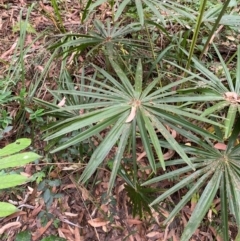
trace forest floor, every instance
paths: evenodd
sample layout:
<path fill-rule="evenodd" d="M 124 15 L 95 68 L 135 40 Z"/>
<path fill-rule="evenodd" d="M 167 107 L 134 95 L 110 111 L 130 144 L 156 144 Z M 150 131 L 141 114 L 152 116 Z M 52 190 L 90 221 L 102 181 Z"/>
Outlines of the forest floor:
<path fill-rule="evenodd" d="M 77 163 L 69 164 L 67 160 L 56 158 L 54 166 L 51 162 L 51 168 L 47 167 L 46 157 L 38 164 L 27 165 L 23 171 L 29 175 L 42 170 L 45 174 L 45 182 L 41 182 L 42 190 L 37 183 L 29 183 L 22 187 L 12 189 L 11 192 L 7 191 L 0 192 L 0 201 L 8 201 L 19 207 L 20 211 L 5 218 L 0 219 L 0 240 L 4 241 L 25 240 L 29 239 L 16 239 L 18 233 L 26 231 L 23 236 L 28 232 L 32 237 L 28 240 L 38 241 L 51 235 L 71 241 L 152 241 L 180 240 L 180 235 L 191 213 L 195 204 L 193 203 L 185 208 L 177 219 L 169 225 L 163 225 L 163 221 L 169 214 L 165 209 L 160 212 L 152 212 L 152 216 L 146 213 L 143 218 L 133 217 L 131 204 L 124 188 L 124 184 L 121 178 L 117 179 L 112 199 L 105 199 L 110 175 L 108 170 L 100 170 L 95 178 L 99 181 L 92 186 L 91 192 L 77 182 L 78 172 L 82 167 Z M 36 4 L 31 12 L 29 21 L 34 29 L 34 33 L 27 33 L 25 47 L 44 31 L 58 33 L 57 25 L 54 21 L 54 10 L 47 1 L 11 0 L 0 0 L 0 79 L 3 85 L 12 81 L 5 79 L 9 70 L 13 57 L 21 54 L 16 48 L 19 37 L 20 12 L 25 19 L 27 13 L 27 9 L 32 3 Z M 80 23 L 80 12 L 82 8 L 78 0 L 65 1 L 65 11 L 63 24 L 69 32 L 78 30 Z M 22 126 L 14 126 L 12 130 L 8 132 L 0 142 L 1 148 L 14 141 L 19 136 L 29 137 L 25 129 L 29 122 L 28 121 Z M 215 236 L 215 240 L 220 241 L 216 228 L 207 225 L 197 230 L 192 240 L 213 240 L 211 236 Z M 30 59 L 37 55 L 38 51 L 44 47 L 46 38 L 42 37 L 32 45 L 31 54 L 25 57 L 28 65 Z M 28 89 L 31 83 L 31 73 L 42 70 L 47 60 L 41 65 L 29 64 L 29 73 L 26 77 L 24 88 Z M 40 133 L 36 133 L 33 149 L 44 156 L 44 144 L 41 140 Z M 98 14 L 103 19 L 110 13 L 106 5 L 101 5 L 98 9 Z M 142 145 L 138 145 L 138 161 L 143 163 L 147 162 Z M 17 96 L 23 87 L 21 81 L 11 87 L 12 93 Z M 7 107 L 13 118 L 14 118 L 20 105 L 15 103 Z M 168 188 L 171 182 L 163 182 L 160 188 Z M 48 81 L 47 85 L 54 89 L 55 83 Z M 47 93 L 42 99 L 49 101 Z M 52 69 L 49 73 L 56 74 L 56 69 Z M 22 135 L 18 134 L 20 129 L 24 130 Z M 40 93 L 45 93 L 47 89 L 42 89 Z M 61 180 L 58 185 L 56 180 Z M 216 206 L 220 200 L 216 200 Z"/>

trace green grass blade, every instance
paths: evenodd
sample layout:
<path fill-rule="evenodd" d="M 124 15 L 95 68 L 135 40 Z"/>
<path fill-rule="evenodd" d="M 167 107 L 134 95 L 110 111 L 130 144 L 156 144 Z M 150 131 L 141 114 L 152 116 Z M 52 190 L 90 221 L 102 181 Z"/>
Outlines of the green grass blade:
<path fill-rule="evenodd" d="M 200 60 L 202 57 L 204 53 L 205 55 L 206 50 L 209 46 L 210 40 L 211 42 L 212 37 L 215 33 L 216 29 L 218 26 L 222 18 L 225 11 L 231 0 L 226 0 L 224 3 L 223 7 L 216 20 L 214 20 L 214 26 L 213 26 L 211 31 L 205 44 L 201 54 L 200 56 Z"/>
<path fill-rule="evenodd" d="M 90 10 L 91 11 L 98 6 L 99 6 L 107 1 L 105 0 L 98 0 L 89 6 L 91 7 L 89 8 Z"/>
<path fill-rule="evenodd" d="M 190 48 L 189 53 L 188 60 L 187 64 L 186 69 L 189 69 L 192 58 L 194 51 L 194 49 L 196 45 L 197 39 L 200 29 L 200 28 L 202 21 L 203 16 L 205 9 L 205 5 L 206 7 L 207 0 L 201 0 L 199 11 L 195 28 L 194 29 L 193 37 L 192 39 Z"/>
<path fill-rule="evenodd" d="M 92 0 L 88 0 L 86 5 L 83 11 L 82 17 L 81 20 L 82 25 L 83 23 L 86 18 L 89 11 L 90 6 L 92 2 Z"/>
<path fill-rule="evenodd" d="M 59 9 L 58 4 L 56 0 L 51 0 L 51 4 L 52 4 L 54 10 L 54 14 L 56 15 L 59 25 L 61 31 L 65 33 L 66 32 L 62 19 Z"/>
<path fill-rule="evenodd" d="M 164 18 L 161 14 L 157 7 L 152 4 L 149 0 L 143 0 L 144 4 L 150 8 L 148 9 L 152 9 L 151 10 L 160 21 L 163 26 L 165 27 L 166 25 Z"/>
<path fill-rule="evenodd" d="M 182 118 L 180 118 L 176 115 L 173 115 L 164 111 L 158 109 L 152 108 L 147 108 L 148 111 L 152 113 L 156 116 L 159 116 L 164 123 L 168 124 L 172 124 L 172 128 L 175 129 L 176 126 L 179 125 L 183 127 L 187 130 L 190 130 L 203 136 L 206 138 L 211 138 L 217 140 L 219 140 L 220 139 L 216 136 L 203 129 Z M 221 127 L 222 127 L 222 125 L 218 125 Z M 216 123 L 212 124 L 215 125 L 216 125 Z M 208 124 L 208 121 L 207 122 Z"/>

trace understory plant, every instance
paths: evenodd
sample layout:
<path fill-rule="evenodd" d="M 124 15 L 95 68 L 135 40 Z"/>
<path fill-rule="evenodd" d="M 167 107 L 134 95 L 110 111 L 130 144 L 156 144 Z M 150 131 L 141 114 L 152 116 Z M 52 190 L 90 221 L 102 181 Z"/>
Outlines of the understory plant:
<path fill-rule="evenodd" d="M 31 140 L 26 138 L 22 138 L 17 140 L 13 143 L 6 146 L 0 150 L 0 189 L 7 189 L 12 188 L 16 186 L 21 185 L 31 180 L 31 179 L 23 175 L 16 173 L 12 172 L 9 174 L 8 172 L 17 167 L 23 166 L 31 162 L 38 160 L 41 157 L 37 154 L 32 152 L 28 152 L 18 153 L 26 148 L 31 144 Z M 19 210 L 13 205 L 9 203 L 5 202 L 0 202 L 0 217 L 5 217 L 13 213 Z"/>
<path fill-rule="evenodd" d="M 189 119 L 205 122 L 213 125 L 217 123 L 197 115 L 189 107 L 188 112 L 179 106 L 174 105 L 176 99 L 179 95 L 174 87 L 191 80 L 191 78 L 183 78 L 161 87 L 161 78 L 157 78 L 150 83 L 143 83 L 143 73 L 141 61 L 139 59 L 135 74 L 129 77 L 134 79 L 134 85 L 119 65 L 112 60 L 111 63 L 117 77 L 114 77 L 101 68 L 94 66 L 97 72 L 94 78 L 82 76 L 82 82 L 78 90 L 64 90 L 52 91 L 52 93 L 62 95 L 83 96 L 83 102 L 78 105 L 66 106 L 58 106 L 36 99 L 37 103 L 44 105 L 52 110 L 47 113 L 49 114 L 65 113 L 65 120 L 60 120 L 47 129 L 48 133 L 44 141 L 58 140 L 67 134 L 77 130 L 81 130 L 81 132 L 55 148 L 51 153 L 66 149 L 70 146 L 80 143 L 85 140 L 98 134 L 105 130 L 105 136 L 92 155 L 86 167 L 79 180 L 84 183 L 90 178 L 108 155 L 113 146 L 117 144 L 118 150 L 114 162 L 109 185 L 109 192 L 112 188 L 122 158 L 127 146 L 131 145 L 133 162 L 136 162 L 136 139 L 140 138 L 147 156 L 153 172 L 156 173 L 156 157 L 165 171 L 165 164 L 161 147 L 159 143 L 159 136 L 167 140 L 170 145 L 183 159 L 190 167 L 194 169 L 192 162 L 170 132 L 179 126 L 182 126 L 182 134 L 187 137 L 190 131 L 209 138 L 218 139 L 216 136 L 193 124 Z M 101 74 L 102 80 L 96 80 Z M 191 95 L 188 100 L 191 101 Z M 66 117 L 69 112 L 69 118 Z M 78 110 L 78 113 L 73 111 Z"/>
<path fill-rule="evenodd" d="M 231 134 L 227 139 L 215 144 L 211 142 L 206 142 L 193 135 L 189 135 L 189 139 L 193 146 L 182 146 L 185 152 L 192 156 L 191 161 L 195 169 L 190 175 L 192 170 L 190 166 L 184 165 L 184 160 L 178 159 L 166 162 L 165 165 L 168 167 L 175 166 L 173 167 L 179 166 L 176 170 L 167 172 L 161 176 L 155 177 L 143 183 L 142 186 L 146 186 L 154 183 L 158 183 L 164 180 L 178 177 L 179 179 L 178 183 L 174 185 L 153 201 L 149 206 L 153 206 L 158 203 L 162 202 L 169 196 L 183 188 L 188 188 L 188 191 L 174 207 L 170 214 L 165 221 L 165 224 L 173 221 L 173 219 L 185 206 L 196 193 L 201 193 L 199 198 L 181 237 L 181 241 L 189 240 L 203 219 L 213 203 L 214 198 L 219 197 L 221 201 L 220 206 L 221 223 L 223 236 L 223 240 L 229 240 L 229 212 L 235 218 L 238 228 L 240 224 L 240 193 L 239 189 L 240 175 L 239 161 L 240 145 L 238 142 L 238 136 L 240 132 L 240 117 L 238 116 Z M 216 133 L 218 133 L 220 138 L 222 138 L 221 130 L 216 126 Z M 162 143 L 162 145 L 168 148 L 172 148 L 168 145 Z M 181 135 L 182 131 L 179 127 L 178 131 Z M 198 145 L 195 148 L 194 144 Z"/>
<path fill-rule="evenodd" d="M 175 192 L 190 184 L 189 191 L 174 208 L 165 223 L 169 223 L 197 192 L 201 195 L 182 236 L 182 241 L 189 240 L 197 228 L 217 195 L 221 197 L 221 211 L 224 240 L 228 240 L 228 208 L 239 224 L 239 195 L 238 188 L 239 178 L 237 137 L 239 133 L 239 117 L 236 123 L 239 110 L 240 66 L 240 51 L 238 47 L 238 65 L 236 78 L 231 75 L 218 50 L 214 46 L 223 68 L 224 80 L 210 71 L 194 55 L 198 41 L 198 35 L 201 29 L 212 32 L 203 47 L 202 54 L 206 53 L 219 22 L 225 25 L 234 25 L 240 19 L 223 15 L 230 1 L 204 13 L 207 0 L 201 0 L 199 13 L 176 2 L 151 0 L 135 1 L 136 16 L 139 22 L 133 22 L 121 15 L 129 10 L 131 0 L 125 0 L 117 4 L 117 9 L 112 15 L 112 20 L 94 20 L 89 32 L 66 34 L 56 1 L 52 1 L 60 26 L 65 34 L 57 35 L 57 42 L 48 49 L 55 52 L 38 80 L 38 84 L 47 73 L 52 60 L 61 52 L 62 60 L 61 73 L 58 90 L 48 90 L 59 104 L 50 103 L 41 99 L 34 98 L 36 104 L 46 107 L 45 114 L 54 118 L 55 122 L 45 126 L 45 140 L 51 153 L 56 153 L 72 147 L 90 143 L 95 139 L 97 143 L 80 177 L 79 182 L 86 183 L 99 167 L 104 166 L 104 161 L 110 157 L 112 149 L 116 146 L 108 190 L 108 195 L 114 186 L 116 175 L 121 176 L 127 183 L 126 188 L 131 200 L 136 200 L 132 210 L 136 213 L 138 208 L 144 207 L 150 212 L 148 201 L 154 207 Z M 161 52 L 155 42 L 151 38 L 148 24 L 154 26 L 151 31 L 161 30 L 161 34 L 169 35 L 166 26 L 175 23 L 190 29 L 183 39 L 187 48 L 191 34 L 193 34 L 189 54 L 184 48 L 180 51 L 188 57 L 180 60 L 188 69 L 176 65 L 177 60 L 171 44 Z M 153 175 L 158 175 L 160 165 L 166 173 L 146 181 L 139 179 L 137 174 L 138 168 L 136 150 L 138 141 L 143 145 Z M 71 73 L 67 71 L 69 64 L 75 63 L 80 55 L 84 57 L 102 55 L 103 52 L 105 69 L 93 64 L 81 68 L 82 75 L 74 74 L 75 82 L 69 83 Z M 179 175 L 180 182 L 152 201 L 152 196 L 147 200 L 147 191 L 154 192 L 149 185 Z M 133 174 L 130 179 L 120 166 L 124 156 L 128 151 L 131 155 Z M 99 0 L 93 3 L 89 0 L 82 21 L 87 20 L 86 15 L 105 2 L 105 0 Z M 164 161 L 165 148 L 174 150 L 179 159 L 170 161 Z M 197 147 L 188 147 L 180 144 L 172 132 L 178 133 Z M 173 72 L 160 70 L 159 66 L 168 69 L 167 65 L 172 67 Z M 149 63 L 154 63 L 150 69 L 144 65 L 147 57 Z M 213 132 L 207 131 L 206 124 L 215 128 Z M 143 34 L 142 40 L 136 39 L 145 29 L 147 33 Z M 176 171 L 169 171 L 168 167 L 179 166 Z M 165 76 L 171 76 L 171 83 L 164 81 Z M 165 53 L 171 49 L 171 62 Z M 215 145 L 215 140 L 222 144 L 222 149 Z M 36 85 L 29 97 L 34 96 Z M 66 62 L 70 55 L 74 61 Z M 90 68 L 93 74 L 85 74 Z M 180 76 L 178 70 L 186 73 Z M 160 11 L 167 14 L 164 18 Z"/>

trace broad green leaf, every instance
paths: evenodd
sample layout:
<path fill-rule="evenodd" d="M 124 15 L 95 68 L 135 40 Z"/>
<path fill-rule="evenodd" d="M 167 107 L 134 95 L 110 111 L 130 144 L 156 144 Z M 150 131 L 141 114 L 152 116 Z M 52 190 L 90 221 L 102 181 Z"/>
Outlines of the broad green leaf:
<path fill-rule="evenodd" d="M 221 24 L 231 26 L 240 26 L 240 16 L 238 15 L 224 15 L 221 20 L 220 23 Z"/>
<path fill-rule="evenodd" d="M 18 211 L 19 211 L 15 206 L 9 203 L 4 202 L 0 202 L 0 216 L 1 218 L 4 217 L 8 216 Z"/>
<path fill-rule="evenodd" d="M 0 150 L 0 157 L 10 155 L 18 152 L 26 148 L 31 144 L 31 140 L 26 138 L 23 138 L 19 139 L 13 143 L 9 144 L 5 147 L 1 149 Z"/>
<path fill-rule="evenodd" d="M 24 165 L 37 160 L 42 157 L 36 154 L 37 153 L 30 152 L 26 152 L 24 153 L 16 154 L 11 156 L 5 157 L 0 159 L 0 170 L 3 169 L 11 167 L 25 166 Z"/>
<path fill-rule="evenodd" d="M 190 239 L 193 234 L 196 230 L 202 220 L 212 204 L 212 202 L 219 188 L 221 179 L 222 177 L 222 171 L 220 166 L 218 169 L 214 169 L 214 173 L 213 177 L 209 180 L 207 185 L 204 190 L 192 214 L 186 227 L 185 228 L 181 238 L 181 241 L 185 241 Z"/>
<path fill-rule="evenodd" d="M 9 175 L 4 175 L 0 176 L 0 189 L 5 189 L 11 187 L 12 187 L 23 184 L 24 183 L 28 180 L 28 178 L 24 176 L 17 174 L 11 174 Z"/>
<path fill-rule="evenodd" d="M 26 230 L 24 231 L 22 231 L 16 235 L 16 237 L 15 241 L 31 241 L 31 232 Z"/>

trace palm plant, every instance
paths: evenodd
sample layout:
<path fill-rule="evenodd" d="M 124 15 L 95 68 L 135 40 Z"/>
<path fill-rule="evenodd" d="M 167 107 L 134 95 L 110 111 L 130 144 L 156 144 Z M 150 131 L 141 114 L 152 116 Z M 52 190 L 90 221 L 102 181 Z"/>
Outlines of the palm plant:
<path fill-rule="evenodd" d="M 52 49 L 64 49 L 66 50 L 62 53 L 66 56 L 72 53 L 79 54 L 88 48 L 86 56 L 90 56 L 93 53 L 103 51 L 105 55 L 110 56 L 116 56 L 133 51 L 137 49 L 148 49 L 148 42 L 142 40 L 128 39 L 124 37 L 128 34 L 131 34 L 141 30 L 141 27 L 139 23 L 131 23 L 121 28 L 119 23 L 112 26 L 109 20 L 106 20 L 106 26 L 99 20 L 94 20 L 93 25 L 94 29 L 86 34 L 79 34 L 75 33 L 71 34 L 63 34 L 55 36 L 57 37 L 61 37 L 60 42 L 59 40 L 49 48 Z"/>
<path fill-rule="evenodd" d="M 114 145 L 117 144 L 118 148 L 116 154 L 109 184 L 109 192 L 113 186 L 116 175 L 127 144 L 130 142 L 132 149 L 132 156 L 133 162 L 136 162 L 136 139 L 140 134 L 140 137 L 153 172 L 156 172 L 156 157 L 160 162 L 164 170 L 165 166 L 162 150 L 158 140 L 160 135 L 167 140 L 169 144 L 183 159 L 191 168 L 195 168 L 191 161 L 179 144 L 174 138 L 167 127 L 170 125 L 173 130 L 178 126 L 182 126 L 182 134 L 187 137 L 191 131 L 199 134 L 208 138 L 218 138 L 212 134 L 193 124 L 187 118 L 208 122 L 214 125 L 216 123 L 203 117 L 196 115 L 190 110 L 186 111 L 172 104 L 178 95 L 176 90 L 172 90 L 172 88 L 190 80 L 191 77 L 178 80 L 165 86 L 158 88 L 160 78 L 155 79 L 143 89 L 143 74 L 142 65 L 140 59 L 137 65 L 135 76 L 130 76 L 136 81 L 134 86 L 121 68 L 112 59 L 111 64 L 117 75 L 117 79 L 112 76 L 102 69 L 94 65 L 97 72 L 95 76 L 101 75 L 104 80 L 97 80 L 93 78 L 84 77 L 79 90 L 65 90 L 51 91 L 56 94 L 78 96 L 82 96 L 84 102 L 78 105 L 61 107 L 35 99 L 38 103 L 47 106 L 52 110 L 47 114 L 65 114 L 65 120 L 61 120 L 49 128 L 45 141 L 56 140 L 76 130 L 83 130 L 78 134 L 71 138 L 66 142 L 56 147 L 51 153 L 63 150 L 72 145 L 75 145 L 89 138 L 98 134 L 103 130 L 110 129 L 105 137 L 93 153 L 80 179 L 84 183 L 88 180 L 107 156 Z M 74 112 L 74 110 L 81 110 L 81 114 Z M 135 164 L 135 180 L 137 176 Z M 91 82 L 86 83 L 87 80 Z"/>
<path fill-rule="evenodd" d="M 216 195 L 220 195 L 221 201 L 221 212 L 223 232 L 223 240 L 229 240 L 228 229 L 228 206 L 231 214 L 235 217 L 238 227 L 240 224 L 240 218 L 239 214 L 240 208 L 240 202 L 239 181 L 240 181 L 239 156 L 240 144 L 235 145 L 240 131 L 240 118 L 238 117 L 231 135 L 227 141 L 227 145 L 222 144 L 220 148 L 210 142 L 204 142 L 195 136 L 193 135 L 189 135 L 189 139 L 194 143 L 198 144 L 198 147 L 194 147 L 182 146 L 186 153 L 193 155 L 191 160 L 196 171 L 189 175 L 192 169 L 188 166 L 181 167 L 185 162 L 181 159 L 171 161 L 167 161 L 164 165 L 171 167 L 171 166 L 182 165 L 173 171 L 147 181 L 142 184 L 144 186 L 163 181 L 163 180 L 178 176 L 180 181 L 153 201 L 150 205 L 150 207 L 162 201 L 169 196 L 184 187 L 186 187 L 192 184 L 191 188 L 188 191 L 174 208 L 166 220 L 165 223 L 171 222 L 177 213 L 184 207 L 194 194 L 199 193 L 202 187 L 203 190 L 194 210 L 182 235 L 181 240 L 184 241 L 189 240 L 197 228 L 211 206 Z M 221 130 L 217 128 L 216 132 L 221 134 Z M 162 144 L 169 148 L 171 147 L 163 143 Z M 182 131 L 179 127 L 178 132 L 181 133 Z"/>
<path fill-rule="evenodd" d="M 208 103 L 212 106 L 206 108 L 203 112 L 201 111 L 197 112 L 202 116 L 208 116 L 214 113 L 217 114 L 225 108 L 228 108 L 226 118 L 223 114 L 224 122 L 224 138 L 228 138 L 230 136 L 237 112 L 239 113 L 240 87 L 240 46 L 238 46 L 237 55 L 236 76 L 232 77 L 229 70 L 226 65 L 221 55 L 215 45 L 213 45 L 218 56 L 220 60 L 223 72 L 223 79 L 220 78 L 206 68 L 200 61 L 195 58 L 192 58 L 193 66 L 200 74 L 185 70 L 177 65 L 173 61 L 171 64 L 182 70 L 187 72 L 191 76 L 195 78 L 195 83 L 194 87 L 186 89 L 182 92 L 188 93 L 192 92 L 192 100 Z M 180 97 L 175 101 L 188 101 L 189 97 L 187 96 L 185 97 Z M 188 53 L 183 50 L 186 54 Z"/>

